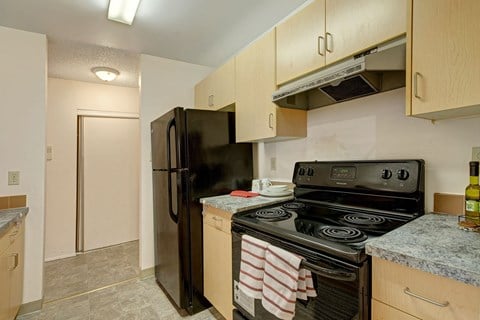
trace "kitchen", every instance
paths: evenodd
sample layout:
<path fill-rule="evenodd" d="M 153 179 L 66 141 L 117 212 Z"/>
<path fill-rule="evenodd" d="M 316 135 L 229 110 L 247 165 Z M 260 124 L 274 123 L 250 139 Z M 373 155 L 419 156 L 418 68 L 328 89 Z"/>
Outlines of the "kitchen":
<path fill-rule="evenodd" d="M 471 158 L 471 148 L 478 145 L 478 118 L 451 119 L 437 122 L 404 116 L 406 89 L 399 89 L 389 92 L 314 110 L 308 112 L 307 137 L 302 139 L 277 142 L 259 143 L 257 153 L 258 163 L 257 176 L 290 181 L 294 163 L 298 160 L 322 160 L 392 158 L 423 158 L 426 162 L 426 212 L 433 210 L 433 196 L 434 192 L 462 193 L 468 180 L 468 162 Z M 26 54 L 20 55 L 21 49 L 8 53 L 4 51 L 3 62 L 18 61 L 17 68 L 28 70 L 30 78 L 18 80 L 16 87 L 10 78 L 1 83 L 6 90 L 2 93 L 4 105 L 17 105 L 17 108 L 2 108 L 2 128 L 8 132 L 17 132 L 15 126 L 22 125 L 24 134 L 14 139 L 2 143 L 2 150 L 14 150 L 15 152 L 2 154 L 2 179 L 6 179 L 6 173 L 13 166 L 20 167 L 26 180 L 16 189 L 6 188 L 7 183 L 2 183 L 2 194 L 20 193 L 29 194 L 30 218 L 27 232 L 25 280 L 28 286 L 24 296 L 24 302 L 41 300 L 43 252 L 43 226 L 46 218 L 43 199 L 44 181 L 45 118 L 45 69 L 46 51 L 43 44 L 35 38 L 28 48 L 31 52 L 44 53 L 43 59 L 40 54 L 33 56 Z M 141 270 L 153 267 L 153 249 L 148 244 L 154 241 L 150 230 L 152 206 L 149 161 L 149 122 L 164 112 L 155 109 L 160 103 L 166 110 L 176 105 L 193 105 L 193 86 L 209 72 L 208 68 L 186 64 L 152 56 L 141 55 L 142 86 L 140 111 L 142 139 L 142 225 L 141 235 L 144 243 L 141 256 Z M 23 35 L 10 30 L 6 36 L 7 43 L 18 39 Z M 159 92 L 158 87 L 164 87 L 169 96 Z M 42 106 L 38 108 L 31 108 L 31 104 Z M 27 89 L 32 94 L 23 95 Z M 32 168 L 30 173 L 22 168 Z"/>

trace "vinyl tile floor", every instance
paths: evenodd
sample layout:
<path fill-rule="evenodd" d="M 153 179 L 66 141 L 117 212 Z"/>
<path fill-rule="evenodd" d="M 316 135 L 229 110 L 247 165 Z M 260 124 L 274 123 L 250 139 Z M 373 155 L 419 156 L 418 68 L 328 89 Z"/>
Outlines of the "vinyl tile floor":
<path fill-rule="evenodd" d="M 44 288 L 44 301 L 49 302 L 75 295 L 86 292 L 120 282 L 138 277 L 139 273 L 139 241 L 130 241 L 122 244 L 87 252 L 73 257 L 46 262 L 44 266 L 45 277 Z"/>
<path fill-rule="evenodd" d="M 45 268 L 45 287 L 44 304 L 42 310 L 32 313 L 18 316 L 16 320 L 124 320 L 152 320 L 156 319 L 165 320 L 183 319 L 188 320 L 225 320 L 213 307 L 193 316 L 181 316 L 156 283 L 154 277 L 139 279 L 138 262 L 138 243 L 137 241 L 91 252 L 72 258 L 58 260 L 46 263 Z"/>

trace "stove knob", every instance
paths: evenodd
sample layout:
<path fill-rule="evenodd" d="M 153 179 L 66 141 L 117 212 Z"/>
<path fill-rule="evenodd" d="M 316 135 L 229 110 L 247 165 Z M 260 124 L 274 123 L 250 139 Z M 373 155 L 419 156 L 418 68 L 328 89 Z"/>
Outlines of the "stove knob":
<path fill-rule="evenodd" d="M 298 174 L 298 175 L 302 176 L 305 175 L 305 168 L 301 167 L 300 169 L 299 167 Z"/>
<path fill-rule="evenodd" d="M 390 169 L 383 169 L 381 175 L 382 179 L 386 179 L 387 180 L 391 178 L 392 177 L 392 173 Z"/>
<path fill-rule="evenodd" d="M 401 169 L 397 171 L 397 178 L 400 180 L 407 180 L 409 176 L 409 172 L 405 169 Z"/>
<path fill-rule="evenodd" d="M 308 168 L 307 171 L 307 175 L 309 176 L 313 176 L 314 175 L 314 171 L 313 168 Z"/>

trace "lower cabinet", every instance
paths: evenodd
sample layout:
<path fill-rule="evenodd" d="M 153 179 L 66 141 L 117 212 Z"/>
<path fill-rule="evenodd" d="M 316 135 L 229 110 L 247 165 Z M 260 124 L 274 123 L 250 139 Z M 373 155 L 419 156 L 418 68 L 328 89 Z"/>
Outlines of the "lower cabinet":
<path fill-rule="evenodd" d="M 8 320 L 15 319 L 22 301 L 23 290 L 24 248 L 24 225 L 23 220 L 16 225 L 10 228 L 4 236 L 0 240 L 0 320 Z"/>
<path fill-rule="evenodd" d="M 403 319 L 459 320 L 480 320 L 480 288 L 447 278 L 435 275 L 374 257 L 372 261 L 372 320 Z"/>
<path fill-rule="evenodd" d="M 204 206 L 203 215 L 203 219 L 204 269 L 204 295 L 212 304 L 227 320 L 231 320 L 233 307 L 232 302 L 232 243 L 230 227 L 231 227 L 231 213 L 208 206 Z"/>

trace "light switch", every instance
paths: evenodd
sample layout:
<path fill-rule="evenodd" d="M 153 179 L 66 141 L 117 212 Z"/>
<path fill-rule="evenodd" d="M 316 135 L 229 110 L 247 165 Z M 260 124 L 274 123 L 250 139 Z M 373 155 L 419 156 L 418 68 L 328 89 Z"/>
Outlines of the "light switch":
<path fill-rule="evenodd" d="M 53 158 L 53 147 L 51 146 L 47 146 L 46 149 L 46 160 L 52 160 Z"/>
<path fill-rule="evenodd" d="M 271 157 L 270 160 L 270 170 L 272 171 L 276 171 L 276 157 Z"/>
<path fill-rule="evenodd" d="M 8 185 L 19 185 L 20 183 L 20 172 L 18 171 L 9 171 L 8 174 Z"/>

